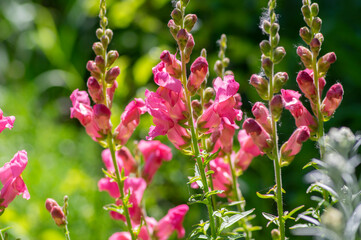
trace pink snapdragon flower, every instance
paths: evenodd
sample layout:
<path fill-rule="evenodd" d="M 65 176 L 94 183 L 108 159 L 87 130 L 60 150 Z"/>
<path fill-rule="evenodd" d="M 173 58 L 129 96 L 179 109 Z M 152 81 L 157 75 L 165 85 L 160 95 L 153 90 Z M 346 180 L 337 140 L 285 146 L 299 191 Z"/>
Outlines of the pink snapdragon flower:
<path fill-rule="evenodd" d="M 207 60 L 203 57 L 198 57 L 193 63 L 191 66 L 191 72 L 187 85 L 188 90 L 193 94 L 198 90 L 205 79 L 208 72 L 208 64 Z"/>
<path fill-rule="evenodd" d="M 311 102 L 311 104 L 315 104 L 317 100 L 317 96 L 316 89 L 313 78 L 313 70 L 309 69 L 305 69 L 305 70 L 299 72 L 297 77 L 296 80 L 300 89 Z M 324 78 L 319 78 L 319 95 L 322 96 L 322 92 L 325 86 L 326 82 Z"/>
<path fill-rule="evenodd" d="M 301 95 L 299 92 L 291 90 L 287 90 L 281 89 L 282 96 L 284 101 L 284 104 L 285 108 L 289 110 L 295 119 L 296 125 L 298 127 L 304 126 L 308 126 L 309 127 L 311 131 L 315 131 L 317 128 L 317 124 L 314 118 L 311 114 L 304 106 L 299 99 Z"/>
<path fill-rule="evenodd" d="M 154 218 L 148 217 L 146 217 L 147 226 L 142 226 L 139 232 L 138 237 L 139 240 L 152 240 L 152 237 L 154 229 L 157 224 L 157 222 Z M 118 233 L 114 233 L 109 239 L 110 240 L 131 240 L 131 236 L 129 232 L 116 232 Z M 149 229 L 149 233 L 148 235 L 148 231 Z"/>
<path fill-rule="evenodd" d="M 254 157 L 263 154 L 259 149 L 258 147 L 253 141 L 252 137 L 251 137 L 247 134 L 246 130 L 243 129 L 239 131 L 238 136 L 238 140 L 241 146 L 240 150 L 235 155 L 234 159 L 236 166 L 240 168 L 244 171 L 247 169 Z"/>
<path fill-rule="evenodd" d="M 146 112 L 147 111 L 144 100 L 139 98 L 136 98 L 136 99 L 128 104 L 125 109 L 121 116 L 121 120 L 120 124 L 116 127 L 115 132 L 115 139 L 117 143 L 121 145 L 125 145 L 133 133 L 135 129 L 139 124 L 140 120 L 140 116 Z"/>
<path fill-rule="evenodd" d="M 264 128 L 255 120 L 251 118 L 247 118 L 243 124 L 243 129 L 245 129 L 247 133 L 252 139 L 255 145 L 257 145 L 260 150 L 264 152 L 267 152 L 273 146 L 272 141 L 270 136 Z"/>
<path fill-rule="evenodd" d="M 129 175 L 130 174 L 128 173 L 135 172 L 137 168 L 137 164 L 135 160 L 130 152 L 127 147 L 122 147 L 121 149 L 116 151 L 115 153 L 116 159 L 119 169 L 123 169 L 123 167 L 125 171 L 125 175 Z M 111 153 L 109 149 L 106 149 L 102 151 L 102 159 L 106 167 L 109 172 L 114 173 L 115 171 L 112 158 Z"/>
<path fill-rule="evenodd" d="M 163 144 L 159 141 L 145 141 L 143 140 L 139 142 L 138 147 L 141 153 L 143 154 L 145 163 L 142 173 L 142 178 L 145 179 L 148 184 L 151 182 L 154 175 L 163 162 L 161 161 L 170 161 L 172 157 L 171 149 L 167 146 Z"/>
<path fill-rule="evenodd" d="M 158 70 L 159 68 L 162 72 L 164 67 L 165 68 L 165 71 L 174 78 L 179 79 L 181 75 L 181 63 L 180 61 L 176 59 L 176 56 L 169 53 L 169 51 L 165 50 L 161 53 L 160 58 L 162 61 L 158 67 Z M 154 71 L 156 70 L 155 68 Z"/>
<path fill-rule="evenodd" d="M 340 104 L 342 100 L 344 91 L 342 85 L 339 83 L 332 85 L 331 87 L 328 91 L 325 98 L 324 99 L 321 106 L 323 115 L 324 115 L 327 117 L 331 117 Z"/>
<path fill-rule="evenodd" d="M 289 162 L 294 158 L 294 156 L 300 152 L 303 142 L 307 141 L 310 136 L 310 132 L 308 127 L 306 126 L 302 126 L 298 128 L 297 128 L 291 136 L 287 142 L 285 142 L 281 148 L 281 156 L 284 161 Z"/>
<path fill-rule="evenodd" d="M 7 117 L 3 116 L 3 112 L 0 108 L 0 133 L 6 128 L 10 129 L 12 128 L 14 124 L 15 118 L 16 117 L 12 116 Z"/>
<path fill-rule="evenodd" d="M 260 102 L 256 102 L 252 108 L 252 112 L 255 117 L 255 120 L 260 124 L 261 124 L 264 129 L 269 133 L 271 133 L 271 122 L 269 112 L 265 105 L 264 104 Z"/>
<path fill-rule="evenodd" d="M 232 195 L 232 176 L 229 164 L 225 162 L 223 158 L 218 157 L 212 161 L 211 160 L 210 165 L 212 171 L 213 169 L 214 173 L 212 176 L 213 183 L 214 185 L 214 189 L 219 190 L 223 190 L 224 192 L 220 194 L 217 194 L 221 197 L 228 197 Z"/>
<path fill-rule="evenodd" d="M 28 162 L 27 155 L 26 151 L 23 150 L 16 153 L 11 161 L 7 163 L 2 167 L 0 169 L 0 180 L 3 185 L 3 187 L 0 192 L 0 198 L 2 201 L 0 204 L 0 208 L 6 208 L 10 202 L 12 202 L 16 196 L 22 194 L 24 199 L 30 199 L 30 195 L 26 186 L 21 176 L 21 174 L 25 168 Z"/>
<path fill-rule="evenodd" d="M 188 212 L 189 208 L 187 205 L 183 204 L 169 210 L 166 216 L 164 217 L 160 220 L 155 228 L 155 234 L 158 239 L 159 240 L 166 240 L 170 237 L 173 232 L 173 231 L 177 231 L 177 235 L 179 239 L 180 238 L 184 237 L 185 233 L 185 229 L 183 227 L 183 222 L 185 214 Z"/>

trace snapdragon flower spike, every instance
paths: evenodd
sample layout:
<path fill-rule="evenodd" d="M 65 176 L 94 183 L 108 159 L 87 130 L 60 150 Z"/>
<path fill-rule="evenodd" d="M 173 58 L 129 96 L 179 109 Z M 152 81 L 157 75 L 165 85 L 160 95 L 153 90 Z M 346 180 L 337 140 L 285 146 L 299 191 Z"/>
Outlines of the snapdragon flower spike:
<path fill-rule="evenodd" d="M 12 116 L 7 117 L 3 116 L 3 112 L 0 108 L 0 133 L 6 128 L 10 129 L 12 128 L 14 124 L 15 118 L 16 117 Z"/>
<path fill-rule="evenodd" d="M 158 240 L 167 240 L 171 235 L 175 230 L 177 233 L 178 238 L 183 238 L 185 234 L 185 230 L 182 224 L 186 213 L 188 212 L 189 208 L 187 205 L 183 204 L 169 210 L 166 216 L 164 217 L 160 220 L 155 228 L 155 234 Z"/>
<path fill-rule="evenodd" d="M 296 154 L 300 152 L 303 142 L 307 141 L 308 140 L 310 136 L 310 132 L 308 127 L 306 126 L 302 126 L 298 128 L 297 128 L 291 136 L 287 142 L 285 142 L 281 148 L 281 154 L 282 164 L 287 165 L 292 161 Z"/>
<path fill-rule="evenodd" d="M 250 135 L 253 140 L 253 141 L 258 147 L 261 151 L 266 152 L 270 151 L 273 145 L 271 138 L 269 134 L 255 119 L 249 118 L 244 121 L 242 128 L 246 130 L 247 134 Z"/>
<path fill-rule="evenodd" d="M 326 119 L 329 119 L 334 113 L 336 109 L 337 109 L 341 102 L 343 97 L 343 88 L 341 84 L 339 83 L 332 85 L 331 87 L 328 91 L 322 103 L 321 108 L 322 113 Z"/>
<path fill-rule="evenodd" d="M 218 157 L 209 163 L 211 168 L 214 172 L 214 174 L 212 174 L 212 180 L 214 185 L 214 189 L 217 190 L 223 190 L 224 192 L 217 195 L 224 198 L 226 197 L 231 198 L 232 196 L 232 176 L 229 164 L 225 162 L 223 158 L 219 157 Z"/>
<path fill-rule="evenodd" d="M 252 112 L 255 117 L 256 121 L 260 124 L 261 124 L 264 129 L 269 133 L 273 132 L 272 131 L 271 128 L 271 124 L 269 112 L 265 105 L 264 104 L 260 102 L 256 102 L 252 108 Z"/>
<path fill-rule="evenodd" d="M 191 94 L 192 95 L 194 95 L 204 81 L 208 72 L 208 64 L 207 60 L 203 57 L 198 57 L 193 63 L 191 66 L 191 73 L 188 80 L 187 87 Z"/>
<path fill-rule="evenodd" d="M 148 185 L 152 180 L 154 175 L 158 169 L 161 165 L 163 161 L 169 161 L 173 158 L 172 157 L 171 149 L 167 146 L 163 144 L 159 141 L 145 141 L 143 140 L 139 142 L 138 147 L 144 158 L 145 163 L 144 166 L 142 173 L 142 177 L 147 183 Z"/>
<path fill-rule="evenodd" d="M 249 166 L 254 157 L 256 157 L 262 154 L 263 156 L 263 154 L 258 147 L 253 141 L 252 137 L 247 134 L 246 130 L 243 129 L 239 131 L 238 136 L 238 140 L 240 144 L 241 147 L 234 157 L 235 166 L 239 168 L 243 171 L 245 171 Z"/>
<path fill-rule="evenodd" d="M 27 164 L 28 160 L 26 151 L 23 150 L 16 153 L 11 161 L 6 163 L 3 167 L 0 168 L 0 180 L 3 185 L 3 187 L 0 192 L 0 214 L 4 208 L 8 207 L 9 203 L 13 201 L 16 196 L 22 194 L 24 199 L 30 199 L 30 195 L 26 186 L 21 176 L 21 175 Z"/>
<path fill-rule="evenodd" d="M 296 80 L 300 89 L 310 101 L 313 106 L 316 104 L 317 100 L 317 96 L 316 89 L 315 85 L 313 81 L 313 70 L 311 69 L 306 69 L 304 70 L 299 72 L 297 77 Z M 321 96 L 326 83 L 325 79 L 323 78 L 319 78 L 319 95 Z"/>
<path fill-rule="evenodd" d="M 295 119 L 296 125 L 297 127 L 306 126 L 310 128 L 311 133 L 315 132 L 317 128 L 317 124 L 314 118 L 311 114 L 303 105 L 299 99 L 301 95 L 299 92 L 291 90 L 286 90 L 282 89 L 281 91 L 282 97 L 284 101 L 284 107 L 291 112 L 291 113 Z"/>
<path fill-rule="evenodd" d="M 125 145 L 133 133 L 136 127 L 139 125 L 140 117 L 143 114 L 147 111 L 144 100 L 140 99 L 141 98 L 136 98 L 136 99 L 128 104 L 125 109 L 121 116 L 121 122 L 116 128 L 114 132 L 116 144 Z"/>

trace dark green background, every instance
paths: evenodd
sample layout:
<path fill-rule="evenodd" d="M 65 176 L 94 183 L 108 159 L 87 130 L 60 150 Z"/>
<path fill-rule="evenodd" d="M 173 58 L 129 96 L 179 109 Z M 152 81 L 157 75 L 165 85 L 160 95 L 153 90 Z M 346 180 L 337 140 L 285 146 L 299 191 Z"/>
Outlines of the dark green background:
<path fill-rule="evenodd" d="M 18 197 L 0 218 L 0 227 L 11 226 L 10 233 L 25 240 L 30 239 L 63 239 L 62 232 L 53 223 L 44 206 L 45 199 L 51 197 L 60 201 L 66 193 L 70 198 L 69 228 L 73 239 L 106 239 L 113 233 L 122 229 L 123 224 L 111 220 L 101 206 L 113 201 L 106 193 L 97 191 L 97 182 L 102 176 L 101 147 L 87 136 L 78 121 L 69 118 L 70 94 L 76 88 L 85 90 L 88 73 L 85 69 L 86 62 L 94 57 L 91 47 L 96 40 L 95 31 L 98 25 L 98 0 L 46 0 L 42 1 L 10 0 L 0 0 L 0 107 L 6 115 L 16 115 L 15 127 L 10 131 L 6 129 L 0 136 L 0 164 L 8 162 L 17 150 L 27 149 L 30 163 L 23 174 L 31 195 L 29 202 Z M 133 97 L 143 97 L 146 88 L 154 91 L 156 87 L 152 80 L 151 68 L 158 62 L 160 52 L 166 48 L 175 53 L 176 45 L 168 31 L 167 24 L 173 6 L 169 0 L 128 0 L 120 1 L 107 1 L 110 26 L 114 31 L 114 39 L 109 48 L 119 50 L 120 57 L 117 63 L 121 69 L 113 110 L 113 123 L 117 126 L 122 110 Z M 264 0 L 210 0 L 191 0 L 187 12 L 197 14 L 200 26 L 193 33 L 196 44 L 191 59 L 198 57 L 202 48 L 206 48 L 211 70 L 217 57 L 217 40 L 223 32 L 229 37 L 227 55 L 231 60 L 230 67 L 240 85 L 244 114 L 250 116 L 251 105 L 260 99 L 248 82 L 250 75 L 260 71 L 260 59 L 259 42 L 265 38 L 258 27 L 262 10 L 268 3 Z M 331 68 L 326 79 L 326 91 L 334 82 L 341 82 L 345 90 L 344 99 L 334 118 L 325 124 L 326 130 L 333 126 L 348 126 L 354 131 L 361 129 L 361 79 L 360 75 L 361 61 L 361 2 L 357 0 L 319 0 L 320 16 L 323 20 L 322 32 L 325 38 L 322 55 L 333 50 L 339 59 Z M 186 185 L 187 176 L 192 175 L 193 161 L 183 156 L 173 148 L 173 160 L 163 165 L 145 194 L 145 202 L 148 214 L 158 220 L 172 207 L 186 202 L 190 192 Z M 279 14 L 281 43 L 285 48 L 288 54 L 276 70 L 288 72 L 290 79 L 285 88 L 298 90 L 295 79 L 297 72 L 303 68 L 296 53 L 296 47 L 303 43 L 298 34 L 299 28 L 305 25 L 300 12 L 301 0 L 280 1 L 276 10 Z M 270 228 L 265 228 L 266 220 L 262 217 L 261 212 L 275 213 L 276 205 L 270 200 L 261 200 L 256 196 L 255 191 L 265 192 L 274 185 L 272 162 L 263 157 L 254 160 L 249 168 L 241 178 L 241 187 L 247 201 L 247 209 L 256 208 L 257 219 L 253 223 L 265 227 L 256 235 L 257 239 L 269 239 Z M 285 197 L 285 209 L 290 210 L 304 203 L 310 206 L 309 196 L 304 194 L 307 186 L 302 180 L 307 170 L 300 170 L 312 157 L 319 157 L 316 143 L 308 141 L 291 165 L 283 170 Z M 192 205 L 185 221 L 187 233 L 201 219 L 207 217 L 204 206 Z M 279 135 L 282 142 L 286 140 L 295 128 L 294 121 L 289 113 L 284 111 Z M 134 135 L 134 140 L 144 139 L 151 124 L 151 117 L 143 116 L 141 124 Z M 134 145 L 133 141 L 128 142 L 130 149 Z M 216 77 L 212 70 L 211 78 Z"/>

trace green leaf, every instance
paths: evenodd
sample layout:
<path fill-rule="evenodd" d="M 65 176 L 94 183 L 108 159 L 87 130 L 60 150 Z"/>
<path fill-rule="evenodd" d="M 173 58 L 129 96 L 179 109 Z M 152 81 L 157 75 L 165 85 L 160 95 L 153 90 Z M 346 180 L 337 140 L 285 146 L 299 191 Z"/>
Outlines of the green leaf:
<path fill-rule="evenodd" d="M 256 209 L 252 209 L 241 213 L 236 214 L 226 219 L 226 221 L 222 222 L 219 231 L 223 231 L 222 230 L 227 228 L 231 226 L 240 220 L 244 218 L 253 212 Z"/>
<path fill-rule="evenodd" d="M 190 178 L 188 182 L 186 183 L 188 184 L 195 183 L 193 182 L 201 181 L 201 177 L 200 176 L 197 176 Z"/>
<path fill-rule="evenodd" d="M 208 176 L 214 174 L 214 171 L 212 170 L 210 170 L 206 172 L 206 176 Z"/>
<path fill-rule="evenodd" d="M 203 165 L 204 167 L 207 166 L 207 165 L 209 162 L 217 157 L 221 149 L 220 147 L 217 152 L 210 154 L 206 154 L 202 157 L 204 157 L 204 161 Z"/>
<path fill-rule="evenodd" d="M 335 190 L 333 189 L 329 186 L 325 184 L 318 182 L 311 184 L 311 186 L 307 189 L 306 193 L 307 193 L 315 191 L 322 193 L 324 192 L 322 191 L 320 191 L 319 187 L 320 188 L 325 190 L 327 191 L 336 198 L 338 199 L 339 197 Z M 317 188 L 318 186 L 319 188 Z"/>
<path fill-rule="evenodd" d="M 278 227 L 279 225 L 278 217 L 277 217 L 273 215 L 268 213 L 262 212 L 262 215 L 268 220 L 270 221 L 267 223 L 267 228 L 271 223 L 275 223 Z"/>
<path fill-rule="evenodd" d="M 276 198 L 274 194 L 262 194 L 258 192 L 256 192 L 256 193 L 259 198 L 266 199 L 272 199 L 276 200 Z"/>
<path fill-rule="evenodd" d="M 206 199 L 207 198 L 213 195 L 220 194 L 224 192 L 224 190 L 212 190 L 214 191 L 207 192 L 205 195 Z"/>
<path fill-rule="evenodd" d="M 358 230 L 361 223 L 361 204 L 359 204 L 354 211 L 351 217 L 348 219 L 345 230 L 345 239 L 355 240 L 355 235 Z"/>
<path fill-rule="evenodd" d="M 304 205 L 300 205 L 302 206 L 297 207 L 290 212 L 286 215 L 285 214 L 284 219 L 287 219 L 292 217 L 292 215 L 304 207 Z"/>

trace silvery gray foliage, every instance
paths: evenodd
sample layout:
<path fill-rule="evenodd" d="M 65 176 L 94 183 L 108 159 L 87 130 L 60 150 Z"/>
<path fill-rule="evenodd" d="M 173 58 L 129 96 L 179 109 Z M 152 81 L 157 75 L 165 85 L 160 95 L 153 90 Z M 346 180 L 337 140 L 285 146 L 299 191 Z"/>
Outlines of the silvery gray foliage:
<path fill-rule="evenodd" d="M 312 196 L 311 199 L 318 202 L 317 207 L 309 209 L 298 216 L 298 219 L 306 220 L 308 224 L 298 224 L 293 227 L 293 232 L 295 235 L 314 236 L 314 239 L 347 240 L 361 239 L 361 200 L 360 196 L 361 192 L 361 188 L 359 180 L 356 173 L 356 167 L 361 163 L 360 156 L 356 153 L 361 144 L 361 136 L 355 136 L 350 129 L 345 127 L 338 129 L 332 128 L 326 136 L 319 142 L 325 146 L 326 152 L 322 160 L 312 159 L 312 165 L 317 169 L 306 175 L 305 180 L 311 184 L 307 191 L 308 193 L 313 192 L 318 192 L 323 196 Z M 328 201 L 323 200 L 328 198 Z"/>

